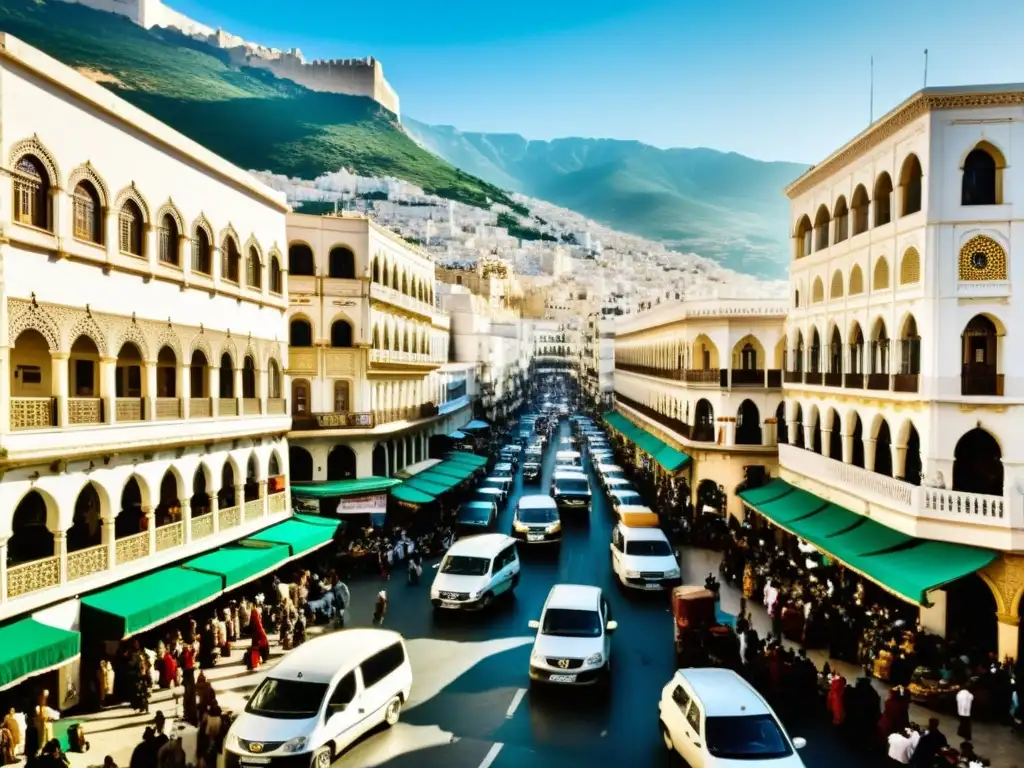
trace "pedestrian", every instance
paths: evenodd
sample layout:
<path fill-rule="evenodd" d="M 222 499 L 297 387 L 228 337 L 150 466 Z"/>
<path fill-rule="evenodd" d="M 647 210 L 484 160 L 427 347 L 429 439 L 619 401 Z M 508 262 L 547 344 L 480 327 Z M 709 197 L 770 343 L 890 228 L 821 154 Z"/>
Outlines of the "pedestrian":
<path fill-rule="evenodd" d="M 378 593 L 376 598 L 373 619 L 373 625 L 382 625 L 387 611 L 388 601 L 386 591 L 382 589 Z"/>
<path fill-rule="evenodd" d="M 411 555 L 408 561 L 408 580 L 410 585 L 419 585 L 422 574 L 422 564 L 421 557 L 418 551 Z"/>
<path fill-rule="evenodd" d="M 937 718 L 930 718 L 927 729 L 920 738 L 911 758 L 910 764 L 922 768 L 933 768 L 940 751 L 948 745 L 946 737 L 939 729 L 939 722 Z"/>
<path fill-rule="evenodd" d="M 956 703 L 959 720 L 957 735 L 965 741 L 969 742 L 972 741 L 972 727 L 971 714 L 974 696 L 970 686 L 965 686 L 956 694 Z"/>
<path fill-rule="evenodd" d="M 912 737 L 912 731 L 909 727 L 900 731 L 896 731 L 889 735 L 887 740 L 888 746 L 888 754 L 889 762 L 893 765 L 909 765 L 913 750 L 914 741 Z"/>

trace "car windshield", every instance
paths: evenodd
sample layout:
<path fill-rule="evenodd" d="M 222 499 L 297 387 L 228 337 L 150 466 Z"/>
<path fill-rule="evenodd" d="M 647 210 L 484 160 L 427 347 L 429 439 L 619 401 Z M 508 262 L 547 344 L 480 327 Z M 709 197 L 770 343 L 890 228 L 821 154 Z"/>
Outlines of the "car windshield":
<path fill-rule="evenodd" d="M 478 576 L 484 575 L 488 573 L 490 566 L 490 560 L 486 558 L 467 556 L 453 555 L 449 555 L 445 557 L 440 569 L 440 573 L 455 575 Z"/>
<path fill-rule="evenodd" d="M 616 491 L 612 494 L 615 501 L 620 505 L 628 505 L 636 503 L 639 503 L 640 495 L 634 491 L 624 491 L 626 492 Z"/>
<path fill-rule="evenodd" d="M 328 684 L 277 679 L 269 677 L 264 679 L 248 701 L 245 708 L 247 712 L 269 718 L 286 719 L 306 719 L 316 717 L 328 688 Z"/>
<path fill-rule="evenodd" d="M 584 637 L 589 638 L 600 637 L 602 629 L 600 616 L 596 611 L 587 610 L 552 608 L 545 612 L 541 633 L 547 635 L 569 637 Z"/>
<path fill-rule="evenodd" d="M 459 520 L 464 521 L 480 522 L 487 521 L 490 516 L 490 509 L 487 507 L 467 504 L 461 507 L 459 513 Z"/>
<path fill-rule="evenodd" d="M 485 487 L 500 489 L 503 489 L 507 483 L 506 478 L 501 478 L 493 477 L 485 480 L 482 485 Z"/>
<path fill-rule="evenodd" d="M 556 481 L 556 488 L 561 492 L 580 493 L 584 493 L 589 491 L 588 482 L 584 479 L 560 479 Z"/>
<path fill-rule="evenodd" d="M 626 541 L 625 554 L 639 556 L 669 556 L 673 554 L 670 546 L 667 541 L 653 540 Z"/>
<path fill-rule="evenodd" d="M 547 523 L 556 521 L 558 517 L 556 510 L 548 508 L 520 508 L 518 516 L 520 522 L 528 524 Z"/>
<path fill-rule="evenodd" d="M 731 760 L 778 759 L 792 754 L 792 749 L 772 715 L 765 715 L 712 717 L 706 718 L 706 742 L 709 753 L 716 758 Z"/>

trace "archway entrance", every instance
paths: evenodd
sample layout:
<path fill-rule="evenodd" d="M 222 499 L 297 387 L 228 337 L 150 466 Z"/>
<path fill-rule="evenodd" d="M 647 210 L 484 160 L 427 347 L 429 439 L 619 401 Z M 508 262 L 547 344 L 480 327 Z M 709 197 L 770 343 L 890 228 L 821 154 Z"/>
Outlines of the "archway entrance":
<path fill-rule="evenodd" d="M 966 492 L 999 496 L 1003 495 L 1003 467 L 1000 448 L 994 437 L 982 428 L 975 428 L 964 434 L 958 442 L 955 449 L 953 471 L 953 490 Z"/>
<path fill-rule="evenodd" d="M 382 444 L 378 444 L 374 446 L 372 457 L 372 467 L 373 475 L 379 477 L 383 477 L 387 476 L 388 465 L 386 447 Z"/>
<path fill-rule="evenodd" d="M 115 538 L 124 538 L 140 533 L 146 529 L 146 518 L 142 508 L 142 498 L 141 489 L 136 478 L 131 476 L 123 488 L 120 501 L 120 511 L 115 521 Z"/>
<path fill-rule="evenodd" d="M 259 499 L 259 477 L 257 461 L 255 456 L 251 455 L 247 463 L 246 480 L 244 490 L 244 495 L 247 502 Z"/>
<path fill-rule="evenodd" d="M 12 535 L 8 542 L 8 567 L 54 556 L 54 537 L 47 527 L 47 512 L 45 500 L 39 493 L 33 490 L 24 496 L 15 509 L 12 524 Z"/>
<path fill-rule="evenodd" d="M 181 520 L 181 511 L 177 479 L 169 469 L 161 480 L 160 493 L 160 500 L 155 510 L 155 520 L 156 528 Z"/>
<path fill-rule="evenodd" d="M 289 473 L 291 481 L 298 482 L 311 482 L 313 479 L 313 460 L 311 454 L 305 449 L 292 444 L 289 448 Z"/>
<path fill-rule="evenodd" d="M 725 511 L 726 496 L 717 483 L 709 479 L 704 479 L 699 484 L 697 490 L 697 509 L 698 513 L 710 511 L 714 511 L 724 515 Z"/>
<path fill-rule="evenodd" d="M 972 658 L 985 658 L 989 653 L 998 651 L 998 635 L 995 599 L 990 589 L 978 575 L 972 574 L 946 586 L 947 600 L 946 620 L 947 626 L 947 638 L 954 641 L 959 640 Z"/>
<path fill-rule="evenodd" d="M 915 427 L 910 424 L 907 440 L 905 456 L 905 464 L 903 480 L 914 485 L 920 485 L 923 468 L 921 454 L 920 437 Z"/>
<path fill-rule="evenodd" d="M 193 477 L 193 492 L 190 503 L 191 513 L 193 518 L 206 514 L 210 511 L 210 500 L 205 471 L 202 467 L 198 467 Z"/>
<path fill-rule="evenodd" d="M 762 430 L 759 412 L 756 405 L 748 399 L 742 402 L 738 410 L 736 432 L 736 443 L 744 445 L 760 445 L 762 441 Z"/>
<path fill-rule="evenodd" d="M 786 407 L 784 402 L 780 402 L 775 413 L 777 428 L 777 442 L 780 444 L 787 444 L 789 441 L 789 431 L 786 416 Z"/>
<path fill-rule="evenodd" d="M 892 443 L 890 430 L 887 422 L 883 420 L 880 424 L 876 437 L 875 447 L 874 472 L 891 477 L 893 476 L 892 452 L 891 447 Z"/>
<path fill-rule="evenodd" d="M 327 461 L 327 477 L 328 481 L 352 479 L 356 478 L 356 457 L 354 451 L 347 445 L 335 445 L 329 453 Z"/>
<path fill-rule="evenodd" d="M 240 501 L 236 498 L 235 485 L 235 474 L 230 462 L 225 462 L 222 471 L 221 487 L 218 496 L 219 500 L 218 509 L 227 509 L 232 508 Z"/>
<path fill-rule="evenodd" d="M 67 550 L 72 552 L 100 545 L 102 541 L 102 527 L 100 498 L 95 486 L 90 482 L 85 485 L 80 492 L 76 501 L 72 526 L 67 533 Z"/>

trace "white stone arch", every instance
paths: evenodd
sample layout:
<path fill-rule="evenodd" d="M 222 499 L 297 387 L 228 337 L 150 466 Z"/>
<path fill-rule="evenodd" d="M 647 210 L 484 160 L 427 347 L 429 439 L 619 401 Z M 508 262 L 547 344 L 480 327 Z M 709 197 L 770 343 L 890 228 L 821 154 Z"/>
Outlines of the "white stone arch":
<path fill-rule="evenodd" d="M 157 212 L 154 221 L 156 227 L 160 225 L 165 215 L 170 215 L 174 221 L 180 235 L 186 235 L 188 231 L 185 223 L 185 219 L 176 205 L 170 197 L 161 206 Z"/>
<path fill-rule="evenodd" d="M 208 365 L 213 365 L 213 357 L 212 348 L 209 337 L 204 332 L 199 332 L 191 339 L 188 345 L 188 362 L 190 365 L 193 354 L 197 351 L 201 351 L 207 359 Z"/>
<path fill-rule="evenodd" d="M 234 342 L 234 340 L 229 337 L 222 339 L 216 349 L 216 353 L 215 360 L 211 362 L 212 366 L 219 368 L 224 354 L 228 354 L 232 362 L 232 370 L 237 370 L 242 362 L 239 356 L 237 347 Z"/>
<path fill-rule="evenodd" d="M 133 320 L 125 323 L 119 327 L 114 327 L 113 342 L 109 347 L 113 355 L 118 355 L 125 343 L 131 343 L 136 346 L 143 361 L 150 361 L 154 359 L 151 355 L 151 350 L 149 342 L 140 326 Z"/>
<path fill-rule="evenodd" d="M 108 350 L 107 335 L 96 320 L 91 314 L 86 314 L 75 322 L 65 333 L 62 346 L 63 351 L 69 352 L 77 340 L 83 336 L 89 338 L 95 345 L 101 358 L 107 356 Z"/>
<path fill-rule="evenodd" d="M 223 245 L 228 239 L 232 239 L 240 254 L 242 253 L 241 240 L 232 224 L 226 225 L 218 234 L 215 246 L 218 250 L 223 250 Z"/>
<path fill-rule="evenodd" d="M 107 184 L 89 161 L 73 169 L 69 175 L 66 189 L 72 196 L 75 189 L 80 182 L 87 181 L 93 186 L 99 199 L 101 207 L 108 208 L 111 200 L 109 188 Z"/>
<path fill-rule="evenodd" d="M 253 248 L 255 249 L 260 262 L 261 266 L 265 264 L 264 254 L 264 250 L 256 238 L 254 234 L 251 234 L 243 246 L 242 251 L 244 257 L 248 258 L 249 251 Z"/>
<path fill-rule="evenodd" d="M 18 337 L 26 330 L 34 330 L 41 334 L 46 341 L 51 353 L 61 350 L 61 334 L 59 324 L 47 309 L 32 302 L 9 302 L 8 330 L 9 344 L 13 347 Z"/>
<path fill-rule="evenodd" d="M 28 154 L 37 158 L 49 176 L 49 185 L 53 188 L 60 189 L 62 176 L 54 155 L 39 138 L 37 133 L 32 136 L 14 143 L 9 153 L 8 168 L 13 170 L 21 158 Z"/>
<path fill-rule="evenodd" d="M 95 490 L 100 503 L 100 516 L 102 520 L 110 521 L 114 519 L 120 510 L 120 497 L 118 496 L 116 504 L 112 498 L 109 487 L 102 478 L 87 474 L 73 473 L 68 473 L 66 477 L 70 480 L 68 486 L 69 494 L 69 503 L 61 507 L 60 524 L 63 531 L 71 528 L 74 522 L 74 514 L 78 499 L 87 486 L 92 485 Z"/>
<path fill-rule="evenodd" d="M 226 454 L 220 451 L 204 455 L 197 466 L 203 470 L 206 482 L 206 489 L 209 494 L 215 495 L 220 491 L 223 466 L 226 460 Z M 193 471 L 193 481 L 195 474 Z"/>
<path fill-rule="evenodd" d="M 862 437 L 867 430 L 863 422 L 863 412 L 867 409 L 863 406 L 851 405 L 844 410 L 842 414 L 842 434 L 845 436 L 852 436 L 859 420 L 862 424 Z"/>
<path fill-rule="evenodd" d="M 266 460 L 261 454 L 256 446 L 246 451 L 244 480 L 248 480 L 248 467 L 251 460 L 255 468 L 255 478 L 257 482 L 262 481 L 267 479 L 266 464 Z"/>
<path fill-rule="evenodd" d="M 152 223 L 150 206 L 145 198 L 137 187 L 133 180 L 130 185 L 122 189 L 118 194 L 114 202 L 112 208 L 115 213 L 119 213 L 121 209 L 128 200 L 133 200 L 139 208 L 142 214 L 144 223 Z"/>
<path fill-rule="evenodd" d="M 112 495 L 113 505 L 119 515 L 121 509 L 121 499 L 125 488 L 130 480 L 134 478 L 138 484 L 140 490 L 141 502 L 144 507 L 156 507 L 151 477 L 155 472 L 153 467 L 148 464 L 142 469 L 134 466 L 123 467 L 124 471 L 118 474 L 122 480 L 117 488 L 116 495 Z M 159 484 L 163 476 L 163 471 L 160 471 L 156 487 L 159 491 Z"/>
<path fill-rule="evenodd" d="M 174 354 L 179 365 L 189 363 L 183 359 L 183 350 L 180 337 L 171 326 L 165 326 L 157 335 L 154 341 L 153 347 L 157 356 L 159 355 L 159 351 L 165 346 L 171 349 Z"/>
<path fill-rule="evenodd" d="M 264 474 L 269 477 L 271 459 L 276 458 L 279 471 L 284 475 L 288 475 L 287 455 L 288 457 L 287 445 L 284 451 L 277 446 L 273 446 L 267 452 L 266 456 L 267 466 Z"/>

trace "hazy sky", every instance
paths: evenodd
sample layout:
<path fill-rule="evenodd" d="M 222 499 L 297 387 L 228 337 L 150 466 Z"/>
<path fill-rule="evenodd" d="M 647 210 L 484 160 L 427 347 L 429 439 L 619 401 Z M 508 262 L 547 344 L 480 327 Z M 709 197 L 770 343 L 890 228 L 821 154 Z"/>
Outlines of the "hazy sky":
<path fill-rule="evenodd" d="M 923 85 L 925 47 L 930 51 L 928 82 L 933 85 L 1024 81 L 1024 1 L 990 0 L 983 4 L 954 0 L 861 0 L 851 3 L 792 0 L 521 0 L 505 3 L 470 0 L 393 0 L 386 2 L 322 0 L 167 0 L 169 5 L 199 20 L 273 47 L 299 47 L 308 58 L 378 57 L 401 99 L 403 113 L 429 123 L 454 125 L 465 131 L 514 132 L 536 139 L 576 136 L 634 139 L 661 147 L 704 146 L 740 152 L 757 158 L 816 162 L 865 127 L 869 120 L 869 59 L 874 56 L 876 118 Z"/>

